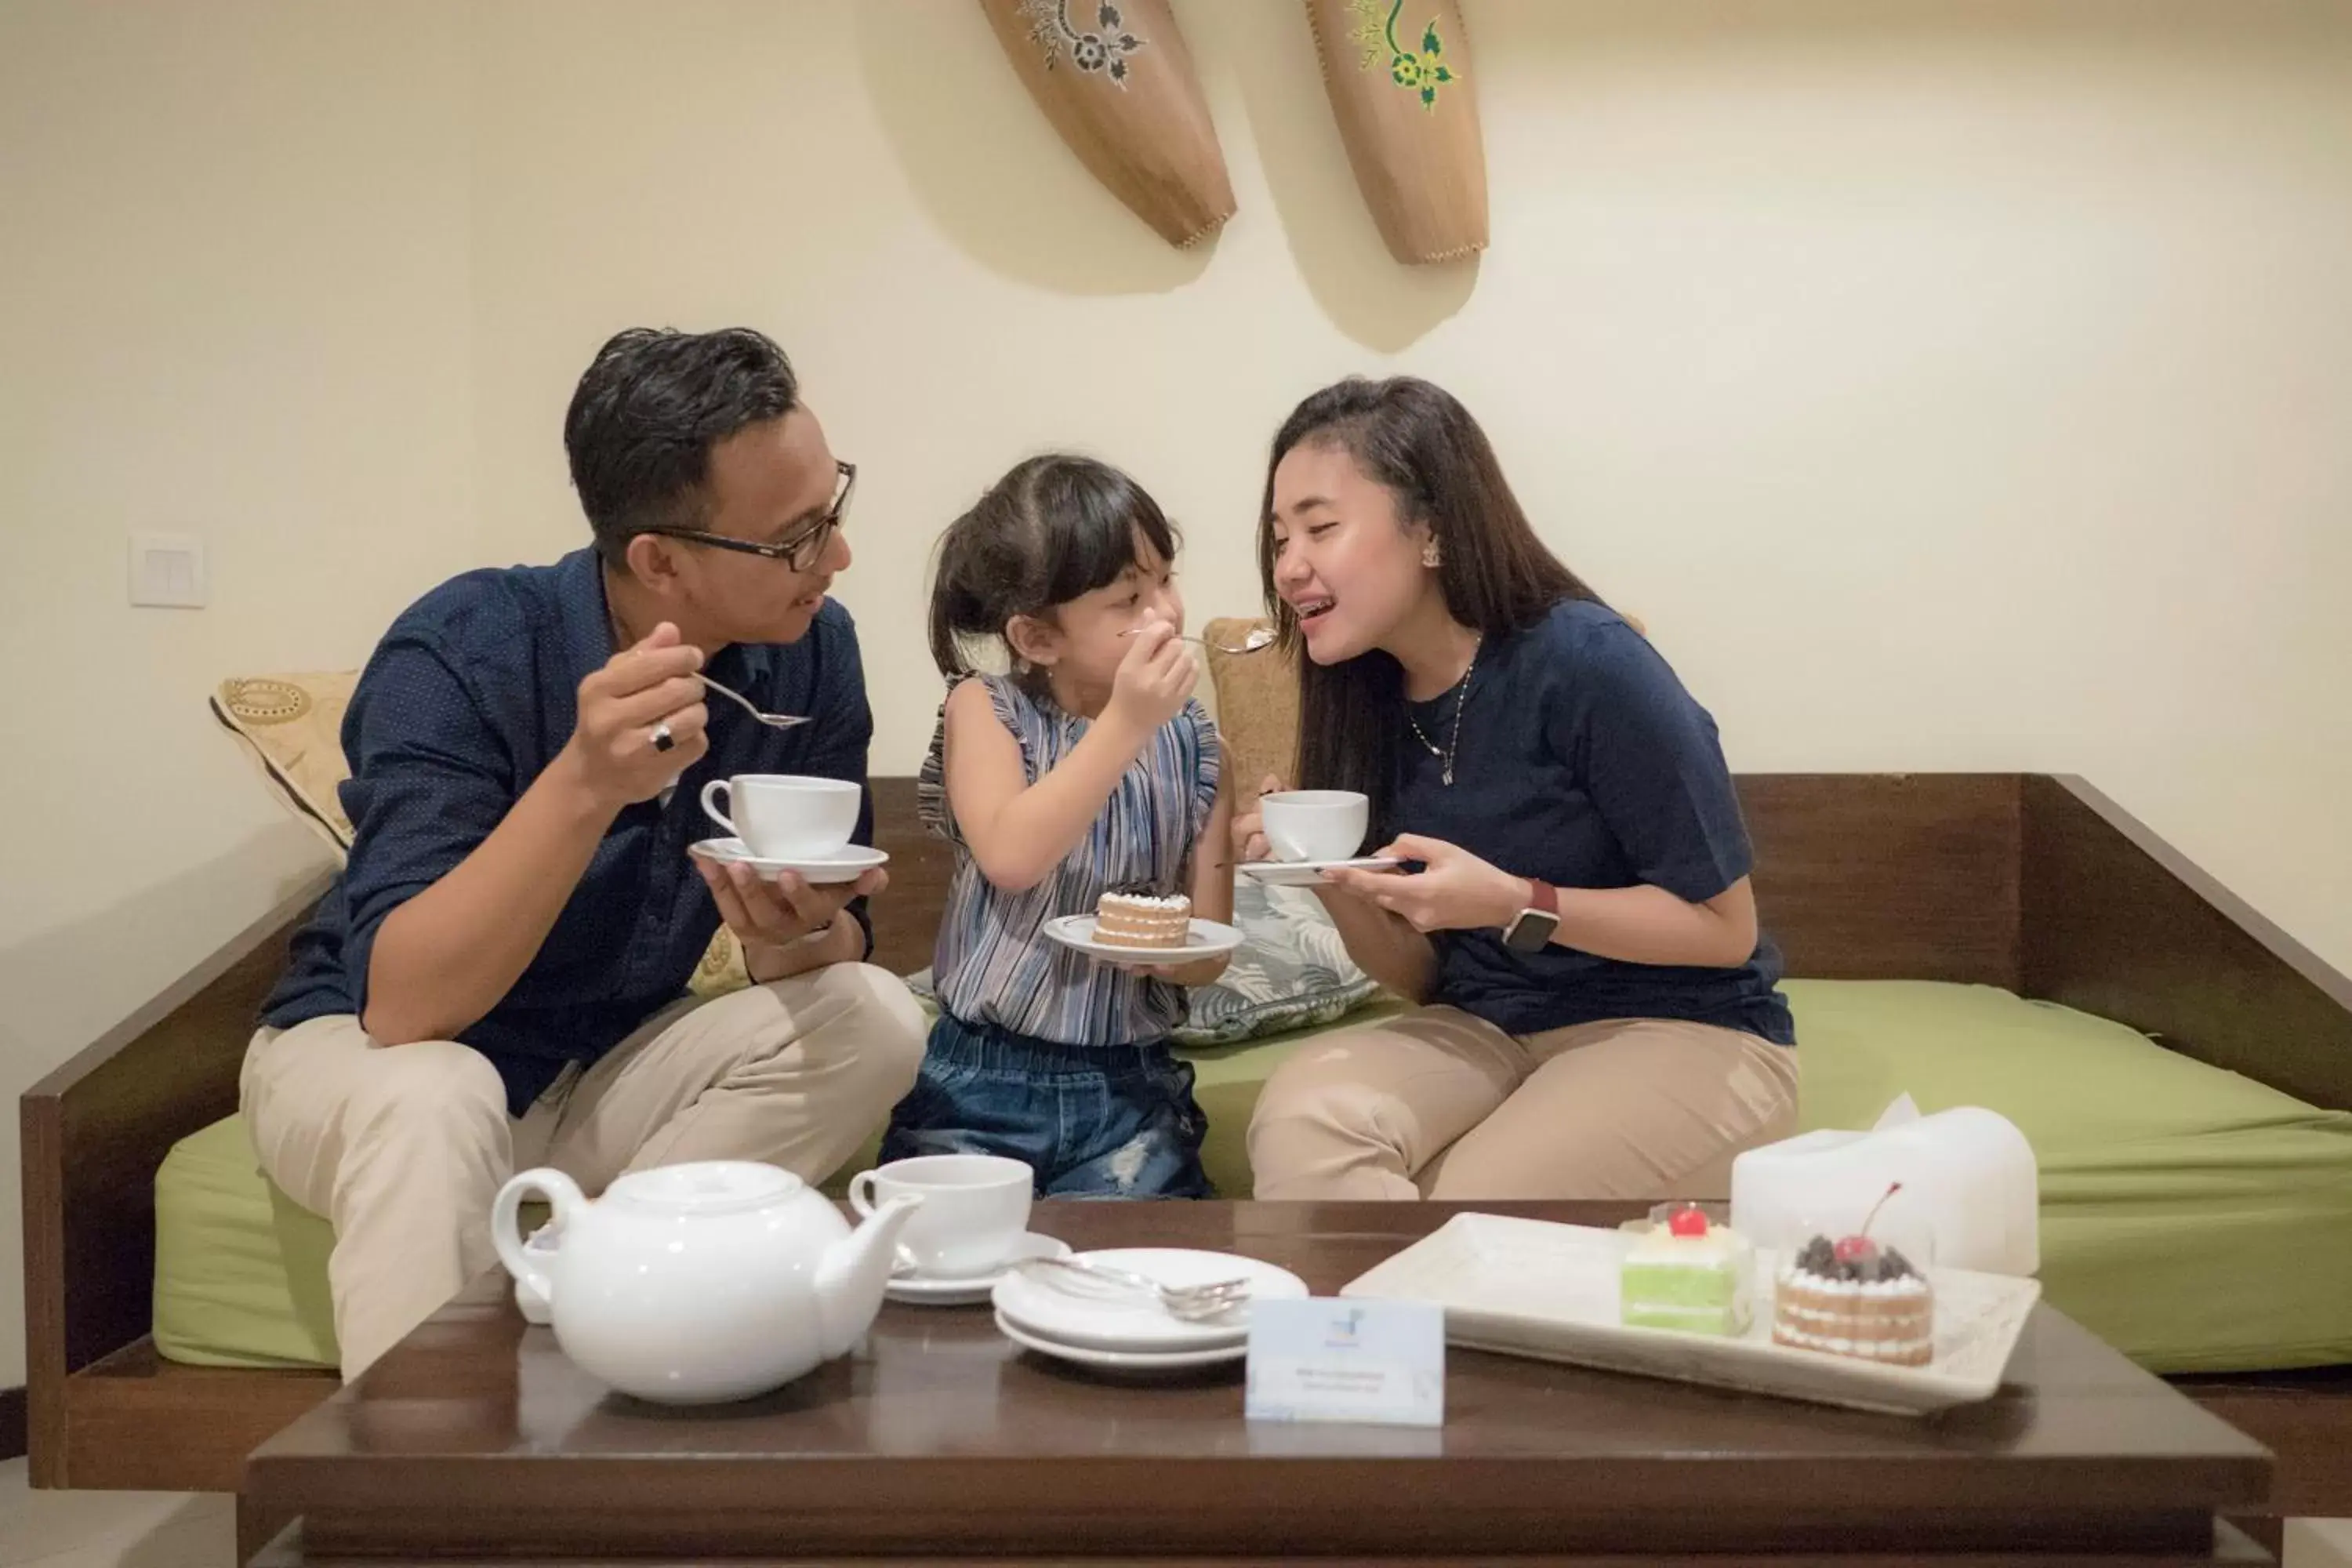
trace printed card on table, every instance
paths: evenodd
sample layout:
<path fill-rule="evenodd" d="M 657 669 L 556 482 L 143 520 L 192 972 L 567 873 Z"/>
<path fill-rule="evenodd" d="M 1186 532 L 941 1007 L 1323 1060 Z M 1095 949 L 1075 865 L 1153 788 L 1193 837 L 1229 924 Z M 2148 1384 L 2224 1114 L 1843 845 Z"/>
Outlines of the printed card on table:
<path fill-rule="evenodd" d="M 1326 1421 L 1435 1426 L 1444 1424 L 1444 1309 L 1433 1302 L 1306 1300 L 1253 1302 L 1248 1341 L 1245 1415 L 1252 1420 L 1284 1422 Z"/>

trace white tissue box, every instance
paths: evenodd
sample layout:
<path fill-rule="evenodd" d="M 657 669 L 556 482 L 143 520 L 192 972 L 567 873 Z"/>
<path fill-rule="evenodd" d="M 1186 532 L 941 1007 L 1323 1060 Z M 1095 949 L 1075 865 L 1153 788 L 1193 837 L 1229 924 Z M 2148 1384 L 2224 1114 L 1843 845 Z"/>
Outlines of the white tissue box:
<path fill-rule="evenodd" d="M 1788 1256 L 1818 1233 L 1834 1238 L 1858 1230 L 1873 1207 L 1885 1199 L 1869 1230 L 1874 1238 L 1908 1253 L 1916 1264 L 2028 1278 L 2038 1272 L 2038 1171 L 2032 1149 L 2014 1123 L 1989 1110 L 1967 1106 L 1920 1117 L 1904 1098 L 1869 1131 L 1820 1131 L 1738 1155 L 1732 1171 L 1731 1223 L 1756 1245 Z"/>

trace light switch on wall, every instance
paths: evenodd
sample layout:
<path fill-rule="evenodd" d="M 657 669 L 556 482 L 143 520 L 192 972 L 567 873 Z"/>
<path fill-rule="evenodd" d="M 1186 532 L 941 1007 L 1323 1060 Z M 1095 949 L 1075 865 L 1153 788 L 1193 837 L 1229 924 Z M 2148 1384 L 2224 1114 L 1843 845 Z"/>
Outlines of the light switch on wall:
<path fill-rule="evenodd" d="M 129 595 L 131 605 L 179 607 L 203 607 L 207 601 L 208 583 L 203 542 L 194 536 L 135 531 L 130 536 Z"/>

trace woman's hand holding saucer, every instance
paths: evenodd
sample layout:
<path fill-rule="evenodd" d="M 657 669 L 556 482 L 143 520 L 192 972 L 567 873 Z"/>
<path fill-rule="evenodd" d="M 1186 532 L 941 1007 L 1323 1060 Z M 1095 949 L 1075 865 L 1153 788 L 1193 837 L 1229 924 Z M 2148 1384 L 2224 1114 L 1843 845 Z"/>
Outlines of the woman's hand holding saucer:
<path fill-rule="evenodd" d="M 1532 893 L 1528 881 L 1504 871 L 1458 846 L 1415 835 L 1402 835 L 1376 853 L 1381 857 L 1420 862 L 1425 868 L 1416 874 L 1339 868 L 1324 872 L 1325 882 L 1397 915 L 1418 931 L 1494 929 L 1508 925 L 1528 904 Z"/>

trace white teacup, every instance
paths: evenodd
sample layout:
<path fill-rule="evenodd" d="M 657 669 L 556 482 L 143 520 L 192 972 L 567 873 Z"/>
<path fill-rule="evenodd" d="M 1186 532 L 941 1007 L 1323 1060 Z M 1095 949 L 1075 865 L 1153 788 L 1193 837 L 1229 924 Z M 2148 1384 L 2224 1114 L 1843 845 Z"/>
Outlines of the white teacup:
<path fill-rule="evenodd" d="M 1369 797 L 1358 792 L 1329 790 L 1300 790 L 1269 794 L 1261 797 L 1262 828 L 1278 861 L 1341 861 L 1354 857 L 1361 846 L 1369 825 Z"/>
<path fill-rule="evenodd" d="M 761 859 L 821 859 L 837 856 L 846 847 L 855 830 L 863 795 L 859 784 L 836 779 L 793 775 L 747 774 L 709 781 L 699 796 L 705 812 Z M 714 797 L 725 790 L 730 811 L 722 811 Z"/>
<path fill-rule="evenodd" d="M 984 1273 L 1008 1258 L 1027 1229 L 1033 1194 L 1033 1172 L 1021 1161 L 986 1154 L 940 1154 L 899 1160 L 860 1173 L 848 1184 L 849 1204 L 861 1217 L 902 1194 L 916 1194 L 923 1200 L 899 1232 L 899 1255 L 925 1277 L 953 1278 Z"/>

